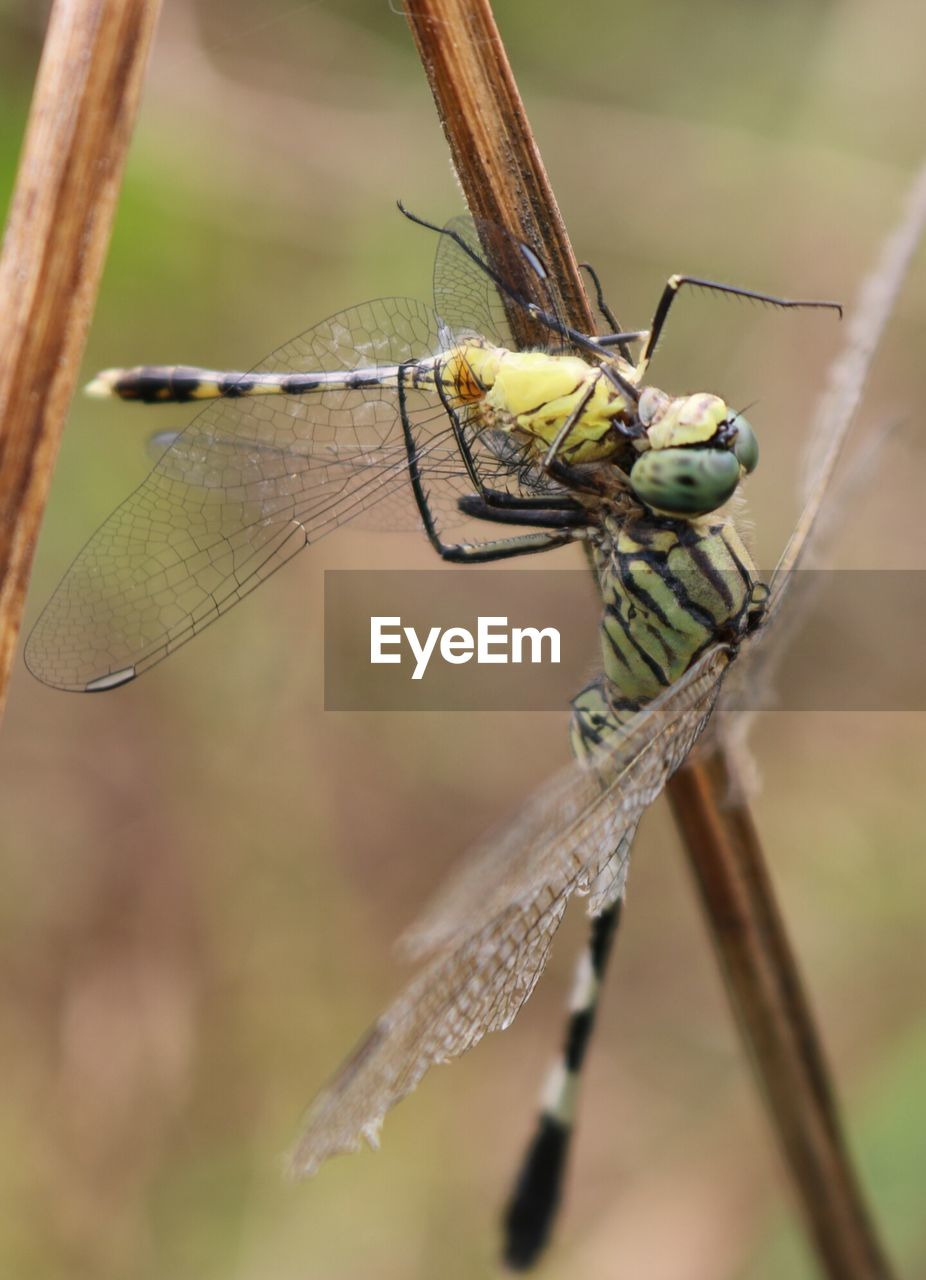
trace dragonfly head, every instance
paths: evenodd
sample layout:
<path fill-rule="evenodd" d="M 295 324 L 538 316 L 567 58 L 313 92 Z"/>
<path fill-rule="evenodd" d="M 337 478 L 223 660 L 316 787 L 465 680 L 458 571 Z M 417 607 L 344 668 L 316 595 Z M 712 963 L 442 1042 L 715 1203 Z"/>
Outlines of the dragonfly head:
<path fill-rule="evenodd" d="M 757 439 L 747 420 L 715 395 L 701 393 L 673 399 L 657 389 L 648 387 L 642 391 L 637 411 L 645 431 L 645 446 L 630 471 L 630 481 L 635 494 L 645 505 L 670 515 L 687 516 L 705 514 L 723 505 L 733 495 L 743 474 L 755 470 L 759 454 Z"/>

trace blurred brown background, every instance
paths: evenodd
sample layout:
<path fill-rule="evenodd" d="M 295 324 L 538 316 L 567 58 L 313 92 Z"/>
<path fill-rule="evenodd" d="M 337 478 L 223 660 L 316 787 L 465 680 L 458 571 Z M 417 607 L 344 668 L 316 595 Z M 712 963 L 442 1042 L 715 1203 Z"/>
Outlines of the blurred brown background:
<path fill-rule="evenodd" d="M 217 626 L 136 685 L 98 699 L 54 694 L 17 669 L 0 744 L 1 983 L 0 1272 L 16 1280 L 272 1280 L 493 1275 L 496 1212 L 533 1119 L 534 1097 L 559 1031 L 582 912 L 570 914 L 546 978 L 516 1027 L 430 1079 L 386 1124 L 383 1152 L 335 1162 L 310 1185 L 286 1185 L 278 1172 L 303 1106 L 404 978 L 389 945 L 466 845 L 566 759 L 565 714 L 325 714 L 322 707 L 322 577 L 325 567 L 435 566 L 421 537 L 345 531 L 306 554 Z M 625 325 L 645 325 L 665 276 L 684 270 L 790 295 L 852 298 L 926 149 L 926 11 L 912 0 L 628 5 L 497 2 L 497 15 L 576 247 L 597 266 Z M 404 21 L 385 0 L 167 1 L 85 368 L 153 361 L 242 367 L 334 310 L 383 293 L 428 297 L 433 241 L 395 214 L 395 198 L 440 221 L 462 205 Z M 661 804 L 643 824 L 626 918 L 590 1069 L 565 1214 L 545 1275 L 716 1280 L 811 1276 L 773 1144 L 732 1027 L 671 823 Z M 764 714 L 755 727 L 758 820 L 822 1023 L 862 1170 L 905 1276 L 925 1274 L 926 1099 L 923 714 Z M 840 330 L 832 321 L 692 297 L 679 307 L 653 376 L 666 387 L 711 387 L 750 409 L 764 455 L 748 493 L 760 563 L 772 565 L 795 515 L 802 437 Z M 859 425 L 902 424 L 847 513 L 836 564 L 923 569 L 925 254 L 921 255 L 901 302 Z M 186 418 L 76 400 L 35 565 L 28 625 L 91 530 L 146 473 L 145 436 Z M 10 190 L 45 14 L 37 0 L 0 0 L 0 184 Z M 886 619 L 872 661 L 890 661 L 893 619 Z M 821 647 L 820 663 L 838 663 L 840 635 Z"/>

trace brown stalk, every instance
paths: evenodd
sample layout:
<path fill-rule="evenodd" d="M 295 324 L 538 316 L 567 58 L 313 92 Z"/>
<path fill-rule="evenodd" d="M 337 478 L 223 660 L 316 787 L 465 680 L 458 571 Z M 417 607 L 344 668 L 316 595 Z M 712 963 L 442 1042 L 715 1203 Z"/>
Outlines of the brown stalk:
<path fill-rule="evenodd" d="M 161 0 L 56 0 L 51 12 L 0 259 L 0 714 L 16 647 L 28 577 L 65 418 L 75 386 L 109 237 L 127 149 L 136 115 L 146 60 Z"/>
<path fill-rule="evenodd" d="M 846 1145 L 823 1049 L 779 908 L 750 810 L 740 801 L 725 805 L 723 797 L 739 792 L 727 752 L 714 740 L 678 771 L 667 789 L 673 813 L 687 851 L 733 1010 L 748 1049 L 823 1272 L 835 1280 L 888 1280 L 893 1273 L 881 1246 Z"/>
<path fill-rule="evenodd" d="M 821 1044 L 776 903 L 757 834 L 745 803 L 729 804 L 731 769 L 721 744 L 716 742 L 681 767 L 668 786 L 671 803 L 695 877 L 738 1024 L 750 1053 L 822 1270 L 833 1280 L 888 1280 L 890 1271 L 861 1195 L 841 1130 Z M 493 221 L 542 252 L 558 288 L 563 316 L 577 330 L 593 332 L 593 322 L 571 247 L 521 101 L 488 0 L 407 0 L 406 12 L 431 88 L 467 203 L 475 216 Z"/>
<path fill-rule="evenodd" d="M 594 332 L 594 323 L 576 260 L 535 141 L 488 0 L 406 0 L 405 11 L 436 102 L 438 112 L 467 204 L 473 216 L 497 224 L 542 254 L 566 321 L 582 333 Z M 515 338 L 528 346 L 532 326 L 521 310 L 509 315 Z"/>

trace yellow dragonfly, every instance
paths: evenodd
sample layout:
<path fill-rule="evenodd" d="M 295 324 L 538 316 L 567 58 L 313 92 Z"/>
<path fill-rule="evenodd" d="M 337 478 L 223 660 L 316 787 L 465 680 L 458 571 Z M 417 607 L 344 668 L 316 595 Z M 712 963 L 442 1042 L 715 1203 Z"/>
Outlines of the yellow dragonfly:
<path fill-rule="evenodd" d="M 414 516 L 445 560 L 478 564 L 583 543 L 597 575 L 602 597 L 601 674 L 572 701 L 574 763 L 547 784 L 511 826 L 486 840 L 405 939 L 410 952 L 427 962 L 313 1104 L 292 1160 L 297 1173 L 312 1173 L 331 1155 L 376 1141 L 383 1118 L 433 1064 L 453 1058 L 513 1019 L 533 990 L 570 897 L 585 894 L 593 928 L 578 970 L 566 1046 L 545 1087 L 540 1122 L 506 1216 L 506 1257 L 514 1267 L 531 1265 L 549 1235 L 562 1184 L 578 1085 L 608 953 L 618 924 L 632 842 L 641 817 L 709 724 L 732 666 L 742 675 L 778 617 L 792 573 L 802 561 L 881 330 L 916 236 L 912 222 L 899 234 L 878 297 L 868 298 L 853 321 L 845 364 L 807 469 L 805 509 L 771 579 L 761 583 L 726 506 L 758 461 L 757 437 L 743 415 L 713 392 L 670 395 L 647 382 L 648 369 L 671 308 L 685 285 L 749 297 L 777 306 L 839 309 L 836 303 L 793 301 L 683 275 L 668 280 L 648 329 L 622 332 L 598 294 L 610 333 L 579 335 L 559 317 L 538 256 L 497 230 L 459 219 L 439 231 L 433 308 L 407 298 L 384 299 L 344 311 L 298 337 L 248 373 L 159 366 L 104 371 L 87 388 L 92 394 L 148 403 L 204 402 L 188 429 L 163 441 L 163 453 L 147 480 L 99 528 L 69 569 L 29 638 L 25 660 L 38 679 L 62 689 L 102 692 L 132 681 L 217 619 L 301 549 L 352 519 Z M 544 350 L 515 350 L 504 319 L 510 305 L 524 309 L 546 341 Z M 447 530 L 471 519 L 509 527 L 499 538 L 447 541 Z"/>

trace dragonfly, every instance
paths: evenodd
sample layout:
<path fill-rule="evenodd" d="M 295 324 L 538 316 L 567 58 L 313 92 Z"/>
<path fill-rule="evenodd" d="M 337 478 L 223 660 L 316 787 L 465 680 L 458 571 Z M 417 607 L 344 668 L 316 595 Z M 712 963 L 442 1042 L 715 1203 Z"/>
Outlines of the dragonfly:
<path fill-rule="evenodd" d="M 465 218 L 439 226 L 402 211 L 438 235 L 432 307 L 408 298 L 379 299 L 338 313 L 281 348 L 247 373 L 162 365 L 103 371 L 88 387 L 90 394 L 147 403 L 202 403 L 188 428 L 163 440 L 163 454 L 144 483 L 108 517 L 75 559 L 29 636 L 25 658 L 35 677 L 62 690 L 101 692 L 122 686 L 160 662 L 225 613 L 300 550 L 350 521 L 382 528 L 418 524 L 443 560 L 474 564 L 583 545 L 601 593 L 600 674 L 573 699 L 569 729 L 575 760 L 542 788 L 515 821 L 486 837 L 403 940 L 422 967 L 312 1104 L 291 1160 L 295 1173 L 309 1175 L 334 1154 L 376 1144 L 384 1116 L 435 1064 L 450 1060 L 511 1023 L 536 986 L 569 899 L 586 896 L 591 932 L 577 969 L 564 1047 L 544 1087 L 540 1116 L 505 1214 L 505 1256 L 513 1268 L 532 1266 L 548 1240 L 561 1195 L 582 1067 L 624 898 L 630 852 L 640 819 L 706 729 L 732 667 L 744 668 L 780 613 L 789 581 L 806 549 L 891 301 L 874 299 L 867 311 L 884 313 L 853 336 L 855 354 L 816 447 L 802 516 L 768 583 L 761 582 L 729 512 L 731 499 L 758 463 L 758 440 L 745 416 L 714 393 L 667 395 L 645 378 L 672 308 L 684 288 L 744 297 L 782 308 L 842 309 L 836 302 L 781 298 L 692 276 L 670 277 L 647 330 L 622 331 L 591 272 L 607 333 L 580 334 L 563 322 L 541 257 L 502 231 Z M 518 349 L 510 334 L 513 308 L 538 334 L 537 348 Z M 448 541 L 448 531 L 475 523 L 507 526 L 499 536 Z"/>

